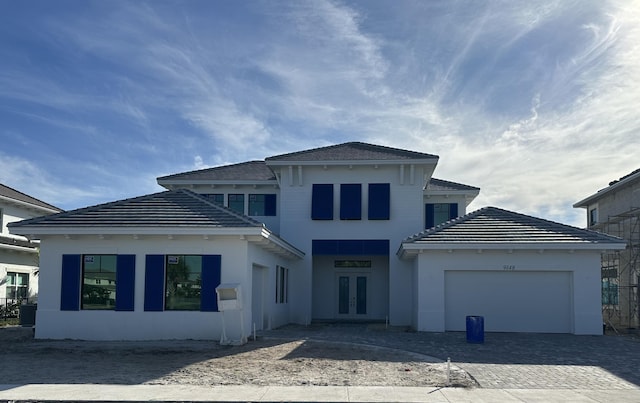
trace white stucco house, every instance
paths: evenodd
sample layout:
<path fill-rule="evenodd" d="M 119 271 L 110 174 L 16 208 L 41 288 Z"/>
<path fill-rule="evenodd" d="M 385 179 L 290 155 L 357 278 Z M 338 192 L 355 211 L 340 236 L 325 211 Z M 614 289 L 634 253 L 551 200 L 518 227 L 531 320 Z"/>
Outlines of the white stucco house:
<path fill-rule="evenodd" d="M 505 331 L 601 334 L 600 289 L 600 251 L 625 248 L 624 240 L 492 207 L 466 214 L 467 205 L 480 193 L 478 188 L 432 177 L 439 158 L 430 154 L 356 142 L 350 142 L 242 163 L 160 177 L 158 181 L 167 191 L 10 224 L 11 231 L 41 241 L 41 285 L 36 338 L 121 339 L 220 339 L 224 323 L 230 338 L 243 336 L 240 329 L 266 329 L 290 323 L 343 320 L 384 321 L 425 331 L 464 330 L 466 315 L 484 315 L 486 331 Z M 215 288 L 239 284 L 241 310 L 220 312 Z"/>
<path fill-rule="evenodd" d="M 33 303 L 37 299 L 38 289 L 37 273 L 38 269 L 38 243 L 32 241 L 21 235 L 10 234 L 7 227 L 8 224 L 30 218 L 61 212 L 62 210 L 10 187 L 0 184 L 0 306 L 28 301 Z"/>

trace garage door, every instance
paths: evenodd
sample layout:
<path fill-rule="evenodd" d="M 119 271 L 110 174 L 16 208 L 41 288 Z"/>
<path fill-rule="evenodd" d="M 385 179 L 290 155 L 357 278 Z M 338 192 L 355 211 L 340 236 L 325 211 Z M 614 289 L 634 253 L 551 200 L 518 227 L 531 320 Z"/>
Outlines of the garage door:
<path fill-rule="evenodd" d="M 445 329 L 453 331 L 464 331 L 466 327 L 466 315 L 478 315 L 484 317 L 485 331 L 520 332 L 572 333 L 572 277 L 570 272 L 519 271 L 445 271 Z"/>

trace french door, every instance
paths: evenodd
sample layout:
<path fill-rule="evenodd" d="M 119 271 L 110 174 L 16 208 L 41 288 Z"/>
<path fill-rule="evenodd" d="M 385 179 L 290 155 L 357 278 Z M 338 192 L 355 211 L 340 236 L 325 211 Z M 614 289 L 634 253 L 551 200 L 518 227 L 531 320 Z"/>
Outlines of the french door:
<path fill-rule="evenodd" d="M 336 273 L 337 294 L 338 298 L 337 305 L 337 318 L 365 319 L 367 315 L 368 281 L 368 275 L 360 273 Z"/>

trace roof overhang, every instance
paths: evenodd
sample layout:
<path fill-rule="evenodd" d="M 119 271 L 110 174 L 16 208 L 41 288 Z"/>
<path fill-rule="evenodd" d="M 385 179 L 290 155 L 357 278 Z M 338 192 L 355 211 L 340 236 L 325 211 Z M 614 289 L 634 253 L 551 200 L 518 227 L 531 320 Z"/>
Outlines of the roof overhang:
<path fill-rule="evenodd" d="M 313 160 L 309 161 L 279 160 L 266 160 L 266 164 L 269 166 L 361 166 L 384 165 L 436 165 L 438 162 L 438 157 L 433 158 L 417 159 L 399 159 L 366 160 L 353 160 L 349 159 L 341 160 Z"/>
<path fill-rule="evenodd" d="M 404 242 L 400 247 L 396 254 L 402 259 L 412 259 L 421 254 L 431 252 L 445 252 L 452 253 L 455 251 L 473 251 L 477 253 L 481 253 L 485 251 L 503 251 L 510 253 L 517 251 L 532 251 L 540 253 L 547 251 L 565 251 L 569 252 L 590 250 L 593 251 L 604 252 L 610 250 L 622 250 L 626 248 L 626 242 L 612 243 L 563 242 L 547 243 L 528 243 L 524 242 L 504 243 L 434 243 Z"/>
<path fill-rule="evenodd" d="M 49 214 L 58 213 L 62 211 L 62 210 L 41 206 L 13 198 L 0 195 L 0 200 L 9 203 L 14 204 L 19 206 L 30 210 L 34 210 L 42 213 Z"/>
<path fill-rule="evenodd" d="M 627 185 L 629 183 L 636 180 L 640 179 L 640 172 L 636 173 L 616 182 L 616 183 L 600 190 L 596 193 L 580 201 L 573 204 L 573 208 L 588 208 L 588 206 L 609 193 Z"/>
<path fill-rule="evenodd" d="M 259 181 L 260 180 L 181 180 L 175 179 L 173 180 L 158 180 L 158 184 L 166 188 L 176 186 L 182 188 L 192 188 L 196 186 L 211 186 L 213 189 L 217 186 L 278 186 L 278 183 L 276 179 Z"/>
<path fill-rule="evenodd" d="M 27 247 L 23 246 L 6 244 L 0 243 L 0 250 L 3 250 L 13 252 L 23 253 L 36 254 L 38 251 L 37 247 Z"/>
<path fill-rule="evenodd" d="M 135 226 L 103 227 L 98 226 L 86 227 L 65 227 L 57 225 L 55 226 L 31 226 L 23 231 L 18 228 L 12 228 L 11 232 L 26 236 L 30 239 L 41 239 L 48 236 L 63 236 L 70 239 L 76 236 L 94 235 L 98 237 L 117 236 L 130 236 L 135 239 L 147 236 L 163 236 L 171 239 L 182 236 L 197 236 L 208 239 L 218 236 L 235 236 L 239 239 L 254 243 L 265 249 L 290 260 L 303 258 L 305 254 L 264 227 L 217 228 L 213 227 L 144 227 Z"/>

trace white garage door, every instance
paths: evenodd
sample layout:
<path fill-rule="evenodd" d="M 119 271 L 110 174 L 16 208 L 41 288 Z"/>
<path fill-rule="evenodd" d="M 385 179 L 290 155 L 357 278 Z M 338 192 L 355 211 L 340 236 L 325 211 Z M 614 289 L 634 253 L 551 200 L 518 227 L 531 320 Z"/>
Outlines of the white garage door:
<path fill-rule="evenodd" d="M 572 277 L 570 272 L 512 271 L 445 271 L 445 330 L 460 331 L 466 330 L 466 315 L 484 316 L 484 331 L 518 332 L 572 333 Z"/>

